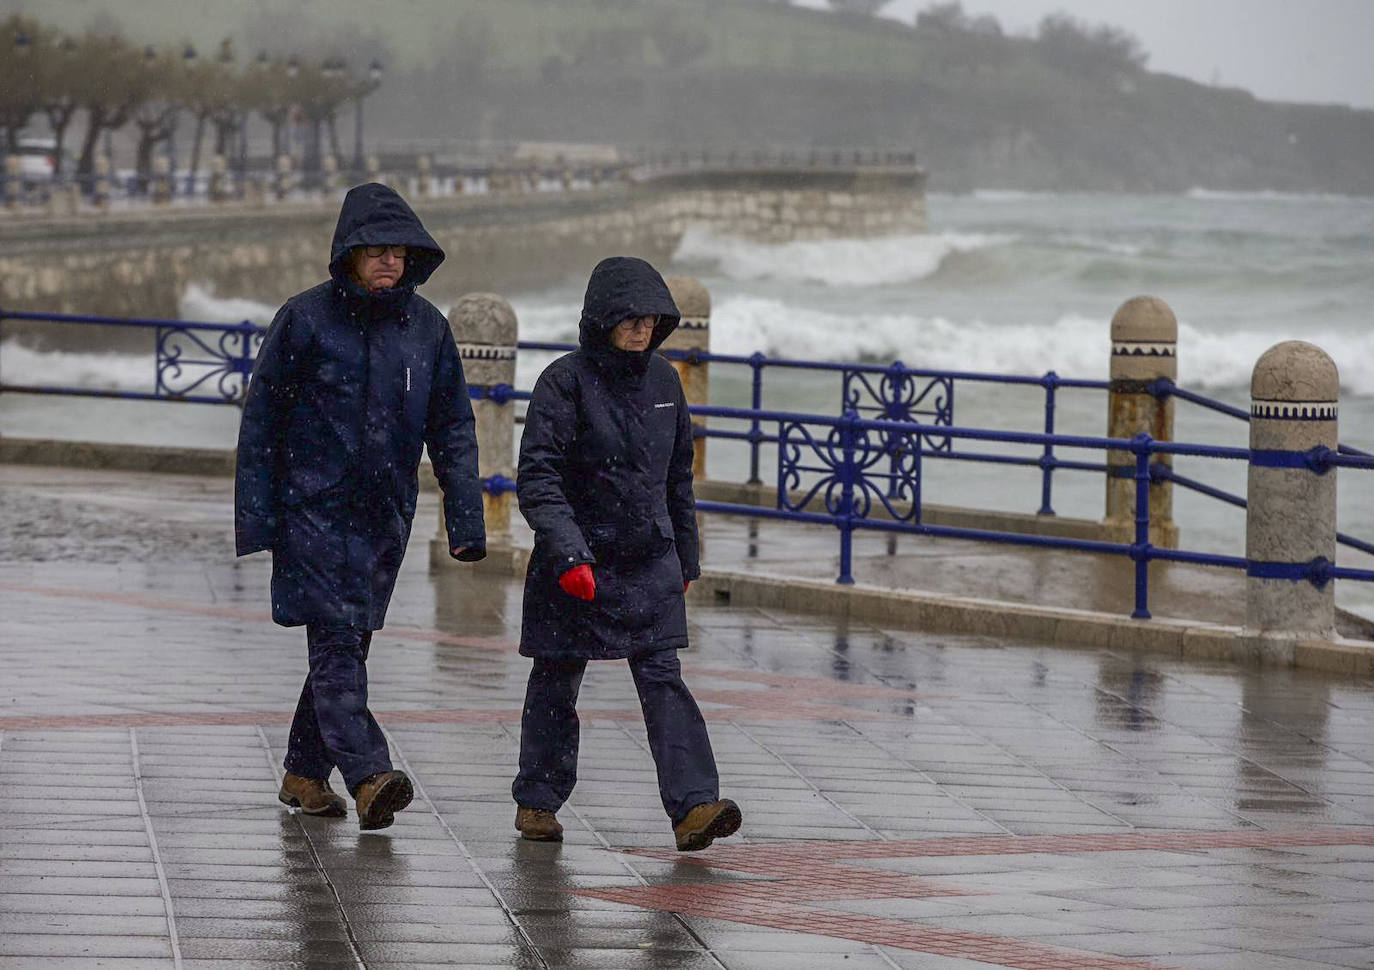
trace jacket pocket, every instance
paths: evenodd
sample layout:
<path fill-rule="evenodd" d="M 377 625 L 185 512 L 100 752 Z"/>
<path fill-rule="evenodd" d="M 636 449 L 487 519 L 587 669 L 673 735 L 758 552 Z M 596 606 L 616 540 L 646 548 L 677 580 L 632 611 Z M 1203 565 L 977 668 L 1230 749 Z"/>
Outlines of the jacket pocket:
<path fill-rule="evenodd" d="M 629 520 L 613 523 L 592 523 L 583 530 L 591 551 L 598 563 L 641 563 L 659 559 L 672 548 L 674 539 L 671 520 L 667 517 L 656 517 L 651 519 Z"/>

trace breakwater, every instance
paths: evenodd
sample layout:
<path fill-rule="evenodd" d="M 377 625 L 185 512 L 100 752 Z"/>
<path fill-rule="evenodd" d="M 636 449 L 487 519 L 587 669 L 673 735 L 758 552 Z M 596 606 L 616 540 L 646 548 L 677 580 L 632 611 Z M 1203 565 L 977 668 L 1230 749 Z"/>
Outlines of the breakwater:
<path fill-rule="evenodd" d="M 702 225 L 721 233 L 768 242 L 920 232 L 925 229 L 924 174 L 917 168 L 787 170 L 664 171 L 647 178 L 580 190 L 429 197 L 407 191 L 407 179 L 395 180 L 450 257 L 426 286 L 426 295 L 443 302 L 476 289 L 505 289 L 543 284 L 581 273 L 610 252 L 631 252 L 660 263 L 668 259 L 689 227 Z M 331 197 L 317 200 L 161 207 L 0 218 L 0 306 L 36 311 L 176 318 L 186 286 L 195 281 L 220 293 L 274 304 L 323 279 L 338 203 Z"/>

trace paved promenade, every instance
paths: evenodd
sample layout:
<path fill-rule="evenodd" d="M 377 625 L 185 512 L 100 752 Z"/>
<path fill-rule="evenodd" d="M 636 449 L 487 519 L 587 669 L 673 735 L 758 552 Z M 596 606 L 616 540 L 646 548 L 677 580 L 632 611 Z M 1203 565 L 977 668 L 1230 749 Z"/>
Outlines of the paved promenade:
<path fill-rule="evenodd" d="M 0 465 L 0 793 L 0 968 L 441 967 L 1022 970 L 1281 970 L 1374 965 L 1374 684 L 1321 674 L 968 636 L 938 635 L 780 612 L 694 603 L 684 668 L 711 725 L 724 791 L 744 808 L 742 833 L 694 856 L 673 852 L 628 671 L 620 664 L 592 665 L 582 691 L 582 780 L 562 815 L 568 838 L 562 845 L 520 842 L 509 794 L 527 662 L 517 655 L 519 582 L 459 568 L 431 576 L 424 547 L 435 528 L 435 498 L 425 495 L 387 628 L 373 640 L 372 703 L 418 793 L 392 829 L 360 835 L 354 819 L 304 819 L 274 800 L 288 724 L 305 666 L 303 633 L 273 626 L 266 611 L 267 556 L 232 559 L 229 480 Z M 717 537 L 707 561 L 725 567 L 742 546 Z"/>

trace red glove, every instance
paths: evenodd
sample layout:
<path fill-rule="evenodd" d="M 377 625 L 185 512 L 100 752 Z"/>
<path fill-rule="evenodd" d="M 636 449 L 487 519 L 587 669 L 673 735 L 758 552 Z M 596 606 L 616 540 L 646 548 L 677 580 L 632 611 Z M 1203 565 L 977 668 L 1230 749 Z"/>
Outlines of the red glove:
<path fill-rule="evenodd" d="M 590 564 L 582 563 L 568 570 L 560 576 L 558 582 L 564 592 L 576 598 L 590 602 L 595 598 L 595 580 Z"/>
<path fill-rule="evenodd" d="M 683 584 L 683 594 L 685 595 L 688 591 L 692 581 L 685 580 Z"/>

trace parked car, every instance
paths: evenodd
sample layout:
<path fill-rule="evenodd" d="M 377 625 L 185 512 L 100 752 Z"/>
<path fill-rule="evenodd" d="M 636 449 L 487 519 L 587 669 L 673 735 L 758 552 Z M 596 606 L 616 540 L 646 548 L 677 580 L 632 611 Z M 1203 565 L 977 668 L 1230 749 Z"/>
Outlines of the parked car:
<path fill-rule="evenodd" d="M 41 136 L 22 136 L 17 139 L 16 154 L 20 161 L 20 176 L 27 181 L 51 181 L 57 173 L 57 146 L 54 138 Z"/>

